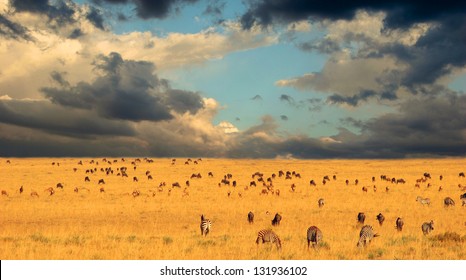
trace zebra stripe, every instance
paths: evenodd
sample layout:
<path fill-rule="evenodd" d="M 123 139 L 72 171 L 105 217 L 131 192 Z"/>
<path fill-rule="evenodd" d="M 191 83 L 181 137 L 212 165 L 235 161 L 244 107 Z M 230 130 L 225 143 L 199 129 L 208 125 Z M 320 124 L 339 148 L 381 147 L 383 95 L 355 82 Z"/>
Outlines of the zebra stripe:
<path fill-rule="evenodd" d="M 277 249 L 281 250 L 281 241 L 279 237 L 273 231 L 269 229 L 265 229 L 258 232 L 258 236 L 256 240 L 256 244 L 259 244 L 261 240 L 263 244 L 264 243 L 268 242 L 273 243 L 275 243 L 277 247 Z"/>
<path fill-rule="evenodd" d="M 208 232 L 209 233 L 211 226 L 212 223 L 211 222 L 209 219 L 205 219 L 204 215 L 201 215 L 201 224 L 200 222 L 201 235 L 207 236 Z"/>
<path fill-rule="evenodd" d="M 322 240 L 323 236 L 323 235 L 320 229 L 315 226 L 310 226 L 307 231 L 307 235 L 308 249 L 309 249 L 311 242 L 314 249 L 316 245 Z"/>
<path fill-rule="evenodd" d="M 428 198 L 423 198 L 419 196 L 416 199 L 416 201 L 421 203 L 422 205 L 426 205 L 430 206 L 430 199 Z"/>
<path fill-rule="evenodd" d="M 374 233 L 373 230 L 372 226 L 368 225 L 366 225 L 362 227 L 362 228 L 359 235 L 359 240 L 357 244 L 358 247 L 365 246 L 366 246 L 366 244 L 371 242 L 372 239 L 379 236 L 379 235 Z"/>
<path fill-rule="evenodd" d="M 434 228 L 433 225 L 434 225 L 434 221 L 432 220 L 429 222 L 427 222 L 423 223 L 422 228 L 421 226 L 424 235 L 426 235 L 430 233 Z"/>

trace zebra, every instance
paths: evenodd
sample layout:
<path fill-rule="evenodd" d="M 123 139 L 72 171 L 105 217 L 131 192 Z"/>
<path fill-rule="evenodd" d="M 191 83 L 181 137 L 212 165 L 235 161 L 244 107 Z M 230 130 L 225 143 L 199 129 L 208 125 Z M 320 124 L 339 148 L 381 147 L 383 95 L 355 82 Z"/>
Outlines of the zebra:
<path fill-rule="evenodd" d="M 427 222 L 423 223 L 421 228 L 424 235 L 426 235 L 430 233 L 434 228 L 433 225 L 434 225 L 434 221 L 432 220 L 429 222 Z"/>
<path fill-rule="evenodd" d="M 312 241 L 312 246 L 315 248 L 316 245 L 322 240 L 323 236 L 323 235 L 321 231 L 318 227 L 314 226 L 310 226 L 307 231 L 307 234 L 308 250 Z"/>
<path fill-rule="evenodd" d="M 372 226 L 368 225 L 366 225 L 362 227 L 362 228 L 359 235 L 359 240 L 357 244 L 357 247 L 366 246 L 366 244 L 371 242 L 372 239 L 379 236 L 378 234 L 373 232 L 373 230 Z"/>
<path fill-rule="evenodd" d="M 416 201 L 421 203 L 422 205 L 426 205 L 430 206 L 430 199 L 428 198 L 423 198 L 419 196 L 417 196 Z"/>
<path fill-rule="evenodd" d="M 210 220 L 205 218 L 203 214 L 201 216 L 201 221 L 200 225 L 201 235 L 207 236 L 207 235 L 209 232 L 212 224 Z"/>
<path fill-rule="evenodd" d="M 318 207 L 321 208 L 324 206 L 325 202 L 323 198 L 320 198 L 318 201 Z"/>
<path fill-rule="evenodd" d="M 382 226 L 385 219 L 385 218 L 382 213 L 379 213 L 376 218 L 380 225 L 381 226 Z"/>
<path fill-rule="evenodd" d="M 363 224 L 364 224 L 366 216 L 365 215 L 363 212 L 359 212 L 357 217 L 358 223 Z"/>
<path fill-rule="evenodd" d="M 248 214 L 248 220 L 249 224 L 253 224 L 254 222 L 254 215 L 252 211 L 251 210 Z"/>
<path fill-rule="evenodd" d="M 398 217 L 396 221 L 396 227 L 395 227 L 398 231 L 402 231 L 404 223 L 403 219 L 400 217 Z"/>
<path fill-rule="evenodd" d="M 455 203 L 453 199 L 449 197 L 446 197 L 444 200 L 444 206 L 447 207 L 451 206 L 455 206 Z"/>
<path fill-rule="evenodd" d="M 280 220 L 281 222 L 282 216 L 280 214 L 276 213 L 273 220 L 272 221 L 272 226 L 279 226 L 280 224 Z"/>
<path fill-rule="evenodd" d="M 277 234 L 270 229 L 263 229 L 265 230 L 260 230 L 257 237 L 256 242 L 257 246 L 262 240 L 262 243 L 270 242 L 271 243 L 275 243 L 276 246 L 279 251 L 281 248 L 281 241 Z"/>

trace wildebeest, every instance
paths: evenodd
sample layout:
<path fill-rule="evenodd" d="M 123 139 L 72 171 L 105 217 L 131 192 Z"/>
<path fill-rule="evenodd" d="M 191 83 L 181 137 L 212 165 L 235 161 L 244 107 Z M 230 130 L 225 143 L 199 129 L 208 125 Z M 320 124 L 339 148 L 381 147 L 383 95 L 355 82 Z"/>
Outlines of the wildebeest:
<path fill-rule="evenodd" d="M 376 218 L 380 225 L 381 226 L 382 226 L 385 219 L 385 218 L 382 213 L 379 213 Z"/>
<path fill-rule="evenodd" d="M 402 231 L 404 224 L 404 222 L 402 218 L 400 217 L 398 217 L 396 221 L 396 227 L 395 227 L 398 231 Z"/>
<path fill-rule="evenodd" d="M 324 206 L 325 202 L 323 198 L 320 198 L 318 201 L 318 207 L 321 208 Z"/>
<path fill-rule="evenodd" d="M 444 206 L 447 207 L 451 206 L 455 206 L 455 203 L 452 198 L 448 197 L 447 196 L 444 200 Z"/>
<path fill-rule="evenodd" d="M 21 186 L 19 190 L 20 194 L 22 194 L 23 190 L 23 186 Z"/>
<path fill-rule="evenodd" d="M 61 183 L 57 183 L 56 187 L 59 188 L 63 189 L 63 184 Z"/>
<path fill-rule="evenodd" d="M 280 214 L 276 213 L 272 221 L 272 226 L 279 226 L 282 219 L 282 216 Z"/>
<path fill-rule="evenodd" d="M 30 197 L 39 197 L 38 193 L 36 191 L 32 191 L 30 195 L 32 196 Z"/>
<path fill-rule="evenodd" d="M 98 184 L 100 185 L 101 184 L 105 184 L 105 183 L 104 179 L 99 179 Z"/>
<path fill-rule="evenodd" d="M 248 220 L 249 224 L 255 223 L 254 222 L 254 216 L 253 212 L 250 211 L 248 214 Z"/>
<path fill-rule="evenodd" d="M 84 180 L 86 182 L 90 182 L 90 179 L 87 175 Z"/>
<path fill-rule="evenodd" d="M 106 191 L 105 190 L 102 186 L 99 190 L 101 194 L 102 193 Z"/>
<path fill-rule="evenodd" d="M 363 224 L 364 224 L 366 216 L 365 215 L 363 212 L 359 212 L 357 218 L 358 223 Z"/>
<path fill-rule="evenodd" d="M 465 177 L 465 173 L 464 172 L 460 172 L 459 175 L 459 177 Z"/>
<path fill-rule="evenodd" d="M 1 193 L 3 195 L 8 197 L 9 196 L 6 190 L 2 190 Z"/>
<path fill-rule="evenodd" d="M 309 249 L 311 242 L 313 247 L 314 247 L 322 240 L 323 236 L 322 232 L 319 228 L 315 226 L 312 226 L 307 229 L 307 235 L 308 249 Z"/>

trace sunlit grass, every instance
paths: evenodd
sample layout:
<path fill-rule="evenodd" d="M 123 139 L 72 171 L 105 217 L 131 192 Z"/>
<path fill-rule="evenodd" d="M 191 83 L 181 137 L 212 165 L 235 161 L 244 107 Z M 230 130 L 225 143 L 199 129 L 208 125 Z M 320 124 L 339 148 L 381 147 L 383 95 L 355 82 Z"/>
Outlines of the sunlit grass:
<path fill-rule="evenodd" d="M 131 163 L 134 159 L 109 163 L 93 159 L 100 164 L 90 163 L 92 159 L 11 159 L 8 165 L 5 159 L 0 159 L 1 189 L 9 193 L 0 197 L 0 259 L 278 259 L 465 259 L 466 207 L 460 207 L 458 183 L 466 186 L 466 179 L 458 177 L 458 173 L 466 170 L 466 159 L 373 160 L 239 160 L 204 159 L 197 164 L 184 165 L 185 159 L 178 159 L 174 166 L 169 159 L 156 159 L 153 163 L 137 162 L 135 171 Z M 271 227 L 271 221 L 277 212 L 284 216 L 280 226 L 272 228 L 282 239 L 282 250 L 278 251 L 273 244 L 256 244 L 257 231 Z M 379 235 L 367 248 L 356 248 L 360 227 L 356 219 L 358 212 L 366 213 L 366 224 L 371 224 Z M 274 173 L 277 177 L 273 182 L 275 190 L 280 189 L 280 195 L 261 195 L 262 183 L 255 187 L 247 187 L 256 171 L 264 173 L 264 181 Z M 319 226 L 323 233 L 323 241 L 315 248 L 307 249 L 306 230 L 311 225 Z M 199 225 L 201 213 L 212 221 L 211 233 L 201 237 Z M 224 175 L 232 173 L 238 187 L 218 185 Z M 434 231 L 428 236 L 422 235 L 421 224 L 431 220 L 435 221 Z M 289 180 L 278 177 L 279 170 L 299 172 L 302 177 Z M 406 180 L 407 184 L 394 184 L 380 180 L 381 174 Z M 415 182 L 425 172 L 430 172 L 433 178 L 415 188 Z M 418 195 L 431 198 L 432 206 L 423 206 L 415 200 Z M 403 217 L 406 225 L 401 233 L 395 230 L 396 217 Z M 449 195 L 457 202 L 455 207 L 445 208 L 442 200 Z M 122 166 L 128 167 L 128 179 L 116 175 Z M 385 223 L 380 227 L 375 217 L 381 212 L 385 215 Z M 247 220 L 249 210 L 255 213 L 255 223 L 250 225 Z M 107 175 L 99 169 L 111 166 L 115 174 Z M 325 199 L 325 207 L 319 208 L 317 202 L 320 197 Z M 322 178 L 327 175 L 332 179 L 326 185 L 322 185 Z M 55 194 L 51 196 L 44 190 L 50 187 L 55 188 Z M 191 174 L 202 173 L 202 179 L 191 179 Z M 171 188 L 173 182 L 179 182 L 182 188 Z M 142 195 L 135 197 L 131 195 L 134 190 L 139 190 Z M 150 171 L 154 180 L 147 180 L 146 171 Z M 309 185 L 310 179 L 316 180 L 317 188 Z M 162 181 L 168 185 L 161 191 L 158 187 Z M 98 185 L 98 179 L 105 179 L 106 185 Z M 63 183 L 64 189 L 56 189 L 56 183 Z M 95 168 L 97 172 L 86 174 L 86 170 Z M 29 195 L 34 191 L 38 192 L 39 198 Z M 18 193 L 21 185 L 25 188 L 23 194 Z M 361 191 L 362 186 L 369 188 L 367 193 Z M 83 181 L 86 176 L 90 176 L 91 182 Z M 208 172 L 214 173 L 213 179 L 207 176 Z M 291 191 L 291 183 L 296 185 L 295 191 Z M 100 187 L 106 188 L 104 194 L 99 191 Z M 190 181 L 190 187 L 185 186 L 186 179 Z M 138 182 L 133 182 L 134 175 L 139 178 Z M 355 179 L 360 180 L 358 185 L 353 184 Z M 84 165 L 76 164 L 82 160 Z"/>

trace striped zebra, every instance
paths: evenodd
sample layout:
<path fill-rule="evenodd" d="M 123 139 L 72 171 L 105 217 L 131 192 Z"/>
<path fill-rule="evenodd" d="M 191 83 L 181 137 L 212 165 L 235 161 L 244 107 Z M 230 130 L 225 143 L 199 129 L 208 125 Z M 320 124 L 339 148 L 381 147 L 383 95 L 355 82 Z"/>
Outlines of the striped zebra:
<path fill-rule="evenodd" d="M 404 222 L 402 218 L 400 217 L 398 217 L 396 221 L 396 228 L 398 231 L 402 231 L 404 224 Z"/>
<path fill-rule="evenodd" d="M 320 229 L 315 226 L 310 226 L 307 231 L 307 235 L 308 249 L 309 249 L 311 242 L 314 249 L 316 245 L 322 240 L 323 236 L 323 235 Z"/>
<path fill-rule="evenodd" d="M 270 229 L 266 229 L 259 231 L 258 234 L 256 241 L 257 246 L 262 240 L 262 243 L 270 242 L 271 243 L 275 243 L 275 244 L 280 251 L 281 247 L 281 241 L 279 237 Z"/>
<path fill-rule="evenodd" d="M 446 197 L 444 200 L 444 206 L 447 207 L 451 206 L 455 206 L 455 203 L 453 199 L 449 197 Z"/>
<path fill-rule="evenodd" d="M 382 213 L 379 213 L 376 218 L 379 223 L 380 226 L 382 226 L 385 219 L 385 218 Z"/>
<path fill-rule="evenodd" d="M 362 227 L 362 228 L 359 235 L 359 240 L 357 244 L 357 247 L 366 246 L 366 244 L 371 242 L 372 239 L 379 236 L 379 235 L 373 232 L 373 230 L 372 226 L 368 225 L 366 225 Z"/>
<path fill-rule="evenodd" d="M 434 225 L 434 221 L 432 220 L 429 222 L 427 222 L 423 223 L 421 228 L 424 235 L 426 235 L 430 233 L 434 228 L 433 225 Z"/>
<path fill-rule="evenodd" d="M 430 199 L 428 198 L 423 198 L 419 196 L 417 196 L 416 201 L 421 203 L 422 205 L 426 205 L 430 206 Z"/>
<path fill-rule="evenodd" d="M 212 224 L 210 220 L 205 218 L 204 215 L 201 215 L 201 221 L 200 225 L 201 235 L 207 236 L 211 228 L 211 224 Z"/>

